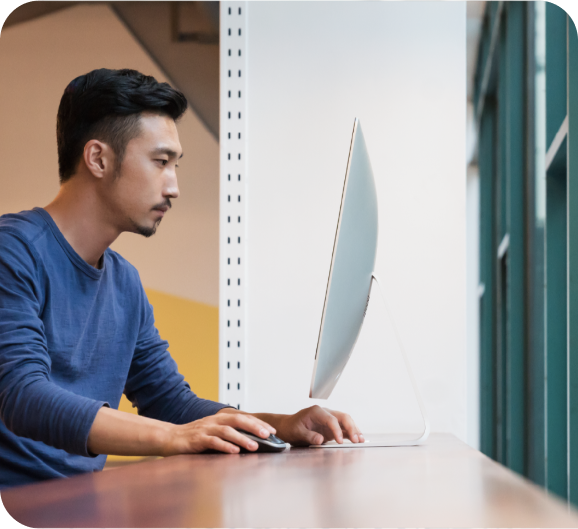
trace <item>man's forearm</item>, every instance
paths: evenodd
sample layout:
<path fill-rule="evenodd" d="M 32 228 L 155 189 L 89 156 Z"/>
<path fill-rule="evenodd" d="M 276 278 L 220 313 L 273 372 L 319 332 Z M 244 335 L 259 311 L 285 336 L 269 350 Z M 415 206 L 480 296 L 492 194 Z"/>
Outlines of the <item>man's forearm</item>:
<path fill-rule="evenodd" d="M 168 447 L 171 435 L 172 424 L 108 408 L 102 407 L 98 412 L 91 428 L 88 439 L 88 450 L 95 454 L 124 455 L 133 456 L 168 455 Z"/>
<path fill-rule="evenodd" d="M 88 443 L 88 450 L 93 453 L 100 454 L 129 455 L 154 455 L 165 456 L 190 453 L 198 453 L 210 449 L 237 454 L 240 447 L 250 450 L 257 450 L 258 444 L 236 430 L 241 429 L 266 439 L 273 430 L 268 424 L 249 414 L 235 413 L 218 413 L 186 424 L 176 425 L 103 407 L 98 411 L 89 434 Z"/>

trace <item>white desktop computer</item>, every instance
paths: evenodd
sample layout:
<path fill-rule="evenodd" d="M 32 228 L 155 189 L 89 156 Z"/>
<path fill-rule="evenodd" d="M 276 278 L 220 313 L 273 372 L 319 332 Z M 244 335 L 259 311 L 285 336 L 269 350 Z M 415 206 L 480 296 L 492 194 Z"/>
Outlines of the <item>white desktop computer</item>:
<path fill-rule="evenodd" d="M 352 353 L 361 330 L 374 282 L 380 290 L 378 279 L 374 272 L 378 235 L 378 212 L 377 197 L 373 173 L 365 141 L 359 120 L 355 119 L 350 148 L 324 304 L 321 321 L 310 392 L 310 398 L 328 399 Z M 412 446 L 424 443 L 429 434 L 429 424 L 418 388 L 408 359 L 394 324 L 395 335 L 408 372 L 424 423 L 423 431 L 418 437 L 396 434 L 375 435 L 364 443 L 347 443 L 339 444 L 334 441 L 311 446 L 315 448 L 360 448 L 376 446 Z"/>

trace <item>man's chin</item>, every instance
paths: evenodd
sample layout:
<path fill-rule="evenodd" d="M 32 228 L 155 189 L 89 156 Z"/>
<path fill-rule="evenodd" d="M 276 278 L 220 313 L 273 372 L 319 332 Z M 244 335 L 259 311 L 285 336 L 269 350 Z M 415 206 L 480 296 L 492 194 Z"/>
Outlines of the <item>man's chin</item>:
<path fill-rule="evenodd" d="M 157 220 L 152 227 L 139 225 L 135 223 L 134 224 L 134 228 L 133 232 L 148 238 L 155 234 L 158 226 L 160 223 L 162 219 Z"/>

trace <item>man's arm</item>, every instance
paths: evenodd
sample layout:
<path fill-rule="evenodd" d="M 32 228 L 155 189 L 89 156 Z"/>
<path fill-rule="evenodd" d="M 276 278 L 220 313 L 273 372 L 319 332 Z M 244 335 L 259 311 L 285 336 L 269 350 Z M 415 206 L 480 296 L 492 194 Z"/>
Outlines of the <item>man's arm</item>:
<path fill-rule="evenodd" d="M 334 439 L 341 444 L 345 436 L 355 443 L 364 442 L 364 438 L 349 415 L 313 406 L 293 415 L 271 414 L 264 413 L 250 414 L 230 408 L 224 408 L 214 415 L 183 425 L 176 425 L 103 407 L 97 414 L 88 438 L 88 450 L 96 454 L 133 455 L 152 455 L 165 456 L 190 453 L 198 453 L 208 449 L 237 454 L 240 446 L 252 452 L 257 449 L 257 444 L 234 429 L 239 428 L 265 439 L 271 434 L 276 434 L 282 439 L 294 445 L 320 444 Z"/>
<path fill-rule="evenodd" d="M 198 453 L 208 449 L 216 450 L 228 453 L 239 453 L 239 445 L 251 451 L 257 449 L 257 444 L 234 429 L 239 428 L 245 430 L 265 439 L 276 432 L 275 428 L 255 416 L 241 413 L 219 413 L 182 425 L 173 424 L 104 407 L 97 414 L 88 437 L 88 450 L 95 454 L 146 456 L 152 455 L 163 456 L 191 453 Z"/>
<path fill-rule="evenodd" d="M 5 228 L 0 231 L 0 419 L 11 432 L 20 437 L 25 437 L 68 452 L 88 457 L 86 442 L 91 425 L 96 415 L 105 402 L 77 395 L 55 384 L 50 377 L 52 362 L 48 349 L 43 323 L 39 315 L 44 305 L 43 291 L 37 264 L 39 260 L 30 245 L 18 232 Z"/>

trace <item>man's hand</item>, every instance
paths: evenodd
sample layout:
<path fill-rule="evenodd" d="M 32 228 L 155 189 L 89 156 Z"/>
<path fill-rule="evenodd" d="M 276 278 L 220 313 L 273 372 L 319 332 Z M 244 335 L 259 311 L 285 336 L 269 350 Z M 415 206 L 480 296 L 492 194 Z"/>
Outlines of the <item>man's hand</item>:
<path fill-rule="evenodd" d="M 262 438 L 266 439 L 272 434 L 276 434 L 276 429 L 264 421 L 250 414 L 236 413 L 225 413 L 225 408 L 216 414 L 184 425 L 175 426 L 173 433 L 173 438 L 169 444 L 169 449 L 165 455 L 170 455 L 188 453 L 198 453 L 210 449 L 228 453 L 238 453 L 242 447 L 250 451 L 255 451 L 258 447 L 256 442 L 234 429 L 239 428 Z"/>
<path fill-rule="evenodd" d="M 281 439 L 295 446 L 303 446 L 313 444 L 321 444 L 325 442 L 334 440 L 339 444 L 343 443 L 343 438 L 348 438 L 352 443 L 365 442 L 364 438 L 354 422 L 348 414 L 331 410 L 315 405 L 309 408 L 304 409 L 293 415 L 255 414 L 255 416 L 275 426 Z"/>

